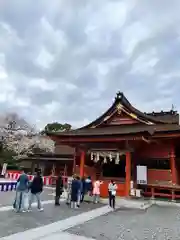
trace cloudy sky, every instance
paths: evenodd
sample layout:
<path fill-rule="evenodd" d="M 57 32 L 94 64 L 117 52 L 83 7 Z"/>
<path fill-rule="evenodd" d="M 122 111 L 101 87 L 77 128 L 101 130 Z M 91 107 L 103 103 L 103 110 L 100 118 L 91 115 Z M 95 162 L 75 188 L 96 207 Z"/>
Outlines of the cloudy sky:
<path fill-rule="evenodd" d="M 143 111 L 163 110 L 170 110 L 173 103 L 177 111 L 180 109 L 180 0 L 91 0 L 0 0 L 0 105 L 1 113 L 8 112 L 16 112 L 33 124 L 41 128 L 47 123 L 52 121 L 67 122 L 75 126 L 81 126 L 96 118 L 111 105 L 117 90 L 123 91 L 129 100 L 134 106 Z"/>

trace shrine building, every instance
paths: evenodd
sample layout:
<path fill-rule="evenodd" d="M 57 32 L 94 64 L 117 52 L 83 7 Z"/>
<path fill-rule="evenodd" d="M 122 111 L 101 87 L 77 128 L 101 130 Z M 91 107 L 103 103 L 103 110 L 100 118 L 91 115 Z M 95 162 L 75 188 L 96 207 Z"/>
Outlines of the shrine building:
<path fill-rule="evenodd" d="M 74 164 L 74 172 L 78 173 L 82 176 L 90 176 L 94 179 L 98 178 L 104 181 L 101 187 L 101 196 L 105 198 L 108 194 L 108 184 L 111 179 L 115 180 L 118 186 L 117 195 L 127 197 L 136 194 L 132 192 L 142 188 L 144 196 L 169 198 L 173 200 L 180 198 L 180 134 L 179 115 L 176 111 L 144 113 L 134 108 L 124 95 L 120 92 L 118 92 L 112 106 L 101 116 L 94 121 L 87 125 L 78 129 L 60 133 L 50 132 L 47 135 L 59 145 L 67 145 L 75 149 Z M 137 166 L 146 166 L 147 182 L 137 182 Z"/>
<path fill-rule="evenodd" d="M 16 163 L 20 163 L 18 164 L 25 169 L 27 173 L 31 174 L 35 173 L 37 169 L 41 169 L 43 176 L 56 176 L 60 173 L 64 176 L 71 176 L 74 168 L 73 163 L 74 165 L 74 153 L 75 149 L 65 145 L 57 145 L 56 144 L 54 153 L 40 152 L 39 153 L 39 149 L 38 149 L 31 154 L 28 154 L 26 157 L 16 160 Z"/>

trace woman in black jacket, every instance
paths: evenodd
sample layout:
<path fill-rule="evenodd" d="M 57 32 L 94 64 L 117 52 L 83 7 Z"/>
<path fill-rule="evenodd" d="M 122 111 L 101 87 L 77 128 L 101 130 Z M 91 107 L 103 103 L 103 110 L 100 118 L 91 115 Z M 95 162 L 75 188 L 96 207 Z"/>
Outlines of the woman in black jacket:
<path fill-rule="evenodd" d="M 35 197 L 37 201 L 37 206 L 39 211 L 43 211 L 42 205 L 41 202 L 40 196 L 43 190 L 43 179 L 41 175 L 41 173 L 39 170 L 36 174 L 36 175 L 31 183 L 29 187 L 31 193 L 30 196 L 29 203 L 29 207 L 28 211 L 31 211 L 31 206 L 34 199 Z"/>
<path fill-rule="evenodd" d="M 55 205 L 58 206 L 60 205 L 60 198 L 63 192 L 63 180 L 61 175 L 59 175 L 56 181 L 56 192 L 55 201 Z"/>

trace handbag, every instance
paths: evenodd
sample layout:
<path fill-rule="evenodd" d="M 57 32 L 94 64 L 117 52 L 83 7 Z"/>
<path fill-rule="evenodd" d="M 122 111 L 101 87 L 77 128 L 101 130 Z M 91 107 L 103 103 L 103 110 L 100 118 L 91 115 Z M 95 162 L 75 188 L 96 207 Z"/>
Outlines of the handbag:
<path fill-rule="evenodd" d="M 88 193 L 84 196 L 84 201 L 88 202 L 92 202 L 93 200 L 92 194 Z"/>
<path fill-rule="evenodd" d="M 60 195 L 62 195 L 64 191 L 64 189 L 62 187 L 60 190 Z"/>
<path fill-rule="evenodd" d="M 112 196 L 115 196 L 116 195 L 116 191 L 114 190 L 112 190 L 111 193 Z"/>

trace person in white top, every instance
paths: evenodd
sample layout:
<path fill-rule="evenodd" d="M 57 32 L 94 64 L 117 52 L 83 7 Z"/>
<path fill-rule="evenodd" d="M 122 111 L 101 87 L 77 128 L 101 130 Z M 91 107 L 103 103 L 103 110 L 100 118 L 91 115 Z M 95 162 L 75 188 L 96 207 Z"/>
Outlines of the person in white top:
<path fill-rule="evenodd" d="M 108 186 L 109 198 L 109 206 L 113 208 L 114 210 L 115 208 L 115 200 L 117 188 L 117 186 L 115 182 L 116 181 L 111 180 L 111 181 Z"/>
<path fill-rule="evenodd" d="M 103 182 L 97 179 L 93 184 L 93 201 L 94 203 L 98 203 L 99 202 L 100 194 L 100 186 Z"/>

